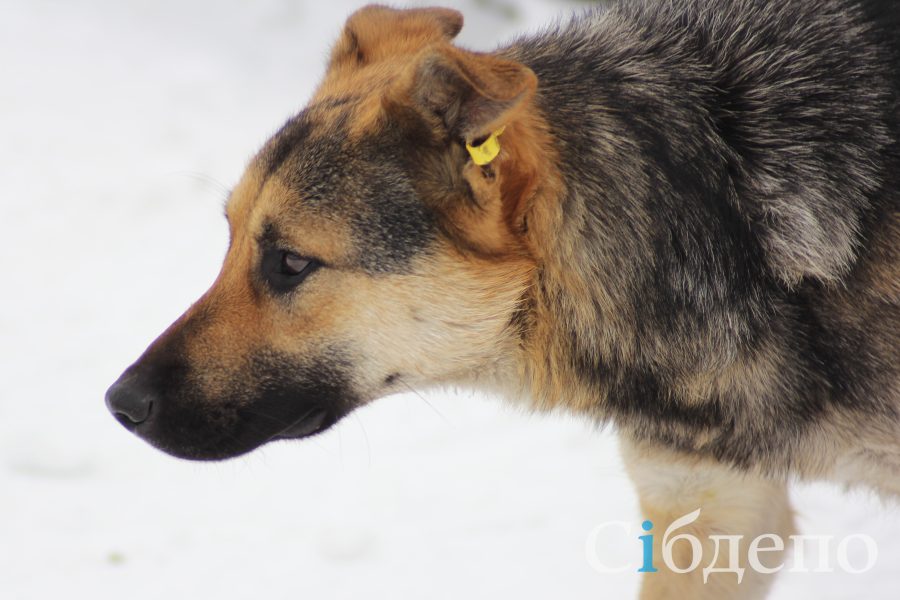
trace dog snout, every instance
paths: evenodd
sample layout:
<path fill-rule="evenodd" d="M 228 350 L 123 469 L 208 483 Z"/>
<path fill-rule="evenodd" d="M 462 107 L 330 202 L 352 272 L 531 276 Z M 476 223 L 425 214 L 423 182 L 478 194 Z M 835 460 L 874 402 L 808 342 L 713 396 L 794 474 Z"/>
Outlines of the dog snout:
<path fill-rule="evenodd" d="M 153 391 L 141 383 L 137 378 L 125 375 L 114 383 L 108 390 L 105 397 L 106 404 L 109 410 L 123 426 L 132 431 L 138 425 L 148 420 L 153 409 L 154 404 L 157 400 Z"/>

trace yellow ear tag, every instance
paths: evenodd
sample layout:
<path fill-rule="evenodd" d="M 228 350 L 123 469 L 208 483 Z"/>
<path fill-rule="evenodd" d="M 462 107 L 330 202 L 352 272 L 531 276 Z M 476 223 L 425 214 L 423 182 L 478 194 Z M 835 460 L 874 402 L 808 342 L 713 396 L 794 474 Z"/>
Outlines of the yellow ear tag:
<path fill-rule="evenodd" d="M 496 158 L 500 151 L 501 147 L 498 139 L 505 129 L 505 126 L 493 132 L 484 142 L 477 146 L 473 146 L 467 143 L 466 147 L 474 163 L 480 166 L 486 165 Z"/>

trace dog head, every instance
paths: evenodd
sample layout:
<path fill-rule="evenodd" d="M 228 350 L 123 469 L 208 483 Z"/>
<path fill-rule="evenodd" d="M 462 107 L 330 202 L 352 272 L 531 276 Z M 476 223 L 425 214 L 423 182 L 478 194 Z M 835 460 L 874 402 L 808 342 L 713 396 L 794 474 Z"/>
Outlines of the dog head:
<path fill-rule="evenodd" d="M 241 454 L 271 440 L 309 436 L 327 428 L 356 407 L 389 393 L 435 384 L 468 382 L 515 351 L 521 331 L 519 315 L 533 276 L 535 261 L 526 233 L 529 200 L 541 183 L 537 118 L 529 105 L 538 80 L 527 67 L 511 60 L 460 50 L 449 43 L 463 25 L 460 13 L 443 9 L 397 10 L 370 5 L 350 17 L 332 53 L 325 78 L 308 107 L 287 122 L 251 162 L 227 203 L 230 245 L 220 273 L 212 287 L 148 348 L 107 392 L 107 405 L 123 425 L 165 452 L 191 459 L 218 459 Z M 469 150 L 504 127 L 501 152 L 489 164 L 477 165 Z"/>

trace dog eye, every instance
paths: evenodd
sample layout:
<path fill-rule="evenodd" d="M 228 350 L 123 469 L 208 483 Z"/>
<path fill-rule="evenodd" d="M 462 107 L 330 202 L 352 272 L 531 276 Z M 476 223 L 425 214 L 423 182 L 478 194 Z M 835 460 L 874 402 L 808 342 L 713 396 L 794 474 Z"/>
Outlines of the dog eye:
<path fill-rule="evenodd" d="M 292 252 L 273 248 L 265 251 L 262 261 L 263 277 L 275 292 L 288 292 L 297 286 L 321 265 L 316 259 L 301 256 Z"/>
<path fill-rule="evenodd" d="M 303 273 L 312 263 L 311 259 L 306 259 L 298 255 L 288 252 L 283 252 L 281 259 L 281 273 L 288 276 L 297 276 Z"/>

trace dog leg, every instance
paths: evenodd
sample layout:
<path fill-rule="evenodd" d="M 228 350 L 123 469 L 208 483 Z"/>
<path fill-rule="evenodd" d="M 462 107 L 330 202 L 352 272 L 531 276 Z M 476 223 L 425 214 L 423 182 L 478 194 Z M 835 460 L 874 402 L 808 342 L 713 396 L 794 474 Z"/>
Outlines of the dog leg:
<path fill-rule="evenodd" d="M 683 599 L 699 600 L 724 598 L 745 600 L 764 598 L 775 575 L 761 572 L 748 561 L 748 551 L 753 540 L 764 534 L 775 534 L 787 546 L 794 531 L 793 515 L 784 482 L 736 472 L 712 461 L 694 459 L 623 439 L 622 446 L 627 469 L 638 490 L 643 517 L 652 522 L 654 564 L 659 572 L 645 573 L 640 598 L 644 600 Z M 686 533 L 696 537 L 702 549 L 702 557 L 695 569 L 684 574 L 669 569 L 664 560 L 663 543 L 666 530 L 674 521 L 699 509 L 700 513 L 696 520 L 672 531 L 670 538 Z M 671 544 L 671 561 L 677 569 L 686 569 L 692 564 L 693 554 L 691 544 L 683 539 Z M 763 568 L 776 568 L 784 562 L 784 550 L 754 552 Z M 730 563 L 730 543 L 723 539 L 717 547 L 711 536 L 740 535 L 736 563 Z M 768 537 L 757 546 L 763 549 L 777 547 L 777 542 Z M 736 569 L 727 570 L 736 566 L 744 569 L 740 584 Z M 713 570 L 708 569 L 704 583 L 704 568 L 710 567 L 714 559 Z"/>

